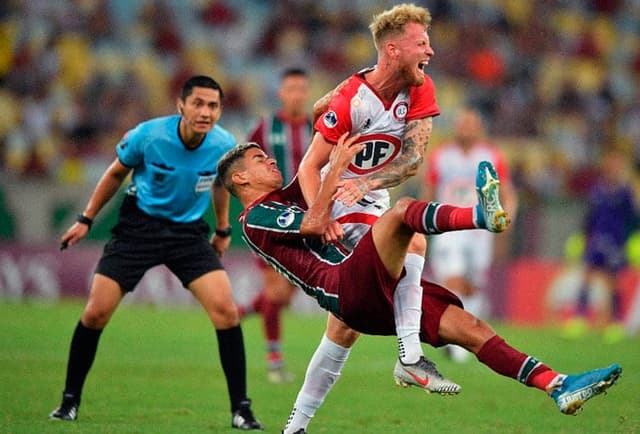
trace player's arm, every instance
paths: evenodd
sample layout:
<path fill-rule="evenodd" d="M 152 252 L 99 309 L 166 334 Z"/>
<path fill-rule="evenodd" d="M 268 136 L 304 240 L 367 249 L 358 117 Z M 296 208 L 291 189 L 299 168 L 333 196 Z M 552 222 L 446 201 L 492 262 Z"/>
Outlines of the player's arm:
<path fill-rule="evenodd" d="M 320 184 L 318 193 L 309 209 L 305 214 L 301 224 L 300 231 L 301 235 L 306 236 L 315 236 L 320 237 L 325 236 L 328 229 L 331 223 L 331 213 L 334 200 L 334 195 L 343 182 L 340 178 L 354 156 L 364 148 L 365 144 L 359 144 L 353 145 L 354 141 L 360 136 L 354 136 L 347 138 L 347 132 L 339 140 L 337 144 L 332 147 L 329 160 L 329 166 L 324 178 Z"/>
<path fill-rule="evenodd" d="M 215 231 L 211 239 L 211 245 L 220 257 L 228 250 L 230 244 L 231 236 L 230 232 L 227 234 L 231 226 L 229 221 L 230 193 L 223 187 L 221 180 L 216 178 L 211 188 L 212 203 L 216 222 Z"/>
<path fill-rule="evenodd" d="M 421 119 L 412 120 L 407 123 L 403 137 L 400 155 L 382 169 L 371 174 L 348 180 L 335 198 L 347 206 L 351 206 L 365 196 L 369 191 L 394 187 L 402 183 L 416 174 L 423 160 L 426 149 L 430 139 L 433 125 L 433 117 L 429 116 Z M 360 193 L 356 196 L 350 195 L 350 190 L 356 188 Z"/>
<path fill-rule="evenodd" d="M 400 155 L 386 166 L 379 171 L 372 173 L 370 176 L 366 177 L 369 190 L 383 189 L 397 186 L 416 174 L 423 160 L 425 152 L 431 136 L 433 125 L 433 117 L 429 116 L 421 119 L 409 121 L 406 126 L 402 141 L 402 146 Z"/>
<path fill-rule="evenodd" d="M 95 189 L 81 215 L 90 221 L 94 220 L 99 212 L 118 190 L 122 183 L 132 169 L 122 164 L 117 157 L 107 169 L 99 180 Z M 89 232 L 89 224 L 85 223 L 75 222 L 60 239 L 62 248 L 73 245 L 80 241 Z"/>
<path fill-rule="evenodd" d="M 332 150 L 335 146 L 326 140 L 320 133 L 315 133 L 311 143 L 301 161 L 298 171 L 298 180 L 304 197 L 307 204 L 313 203 L 320 189 L 321 181 L 321 170 L 329 161 Z"/>

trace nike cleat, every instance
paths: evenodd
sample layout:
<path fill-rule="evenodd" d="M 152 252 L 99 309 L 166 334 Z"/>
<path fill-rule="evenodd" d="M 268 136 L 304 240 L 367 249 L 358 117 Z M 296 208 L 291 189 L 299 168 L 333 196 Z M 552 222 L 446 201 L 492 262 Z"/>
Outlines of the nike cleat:
<path fill-rule="evenodd" d="M 493 166 L 490 162 L 486 161 L 479 162 L 476 180 L 476 191 L 478 199 L 478 203 L 476 206 L 476 215 L 478 227 L 485 228 L 491 232 L 502 232 L 507 229 L 510 223 L 510 219 L 507 212 L 503 208 L 500 202 L 499 193 L 499 188 L 500 182 Z"/>
<path fill-rule="evenodd" d="M 397 360 L 394 370 L 394 377 L 396 384 L 403 387 L 416 386 L 422 388 L 428 393 L 436 393 L 444 395 L 449 395 L 458 394 L 461 390 L 461 386 L 447 379 L 440 374 L 433 362 L 421 356 L 417 363 L 409 364 L 404 364 L 401 360 Z"/>
<path fill-rule="evenodd" d="M 613 364 L 605 368 L 597 369 L 580 374 L 569 375 L 556 382 L 548 392 L 554 400 L 562 413 L 569 415 L 575 415 L 577 411 L 581 409 L 585 402 L 596 396 L 606 392 L 607 389 L 615 384 L 622 372 L 621 366 L 617 364 Z"/>

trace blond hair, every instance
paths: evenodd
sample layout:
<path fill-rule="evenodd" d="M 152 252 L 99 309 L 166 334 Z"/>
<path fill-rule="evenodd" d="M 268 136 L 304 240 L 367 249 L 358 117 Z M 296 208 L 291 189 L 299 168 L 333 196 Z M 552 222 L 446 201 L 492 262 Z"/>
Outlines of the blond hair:
<path fill-rule="evenodd" d="M 432 18 L 428 9 L 411 4 L 404 3 L 395 6 L 374 16 L 369 28 L 372 34 L 376 49 L 379 49 L 380 43 L 390 36 L 396 36 L 401 35 L 404 31 L 405 25 L 409 23 L 415 23 L 423 25 L 428 30 Z"/>

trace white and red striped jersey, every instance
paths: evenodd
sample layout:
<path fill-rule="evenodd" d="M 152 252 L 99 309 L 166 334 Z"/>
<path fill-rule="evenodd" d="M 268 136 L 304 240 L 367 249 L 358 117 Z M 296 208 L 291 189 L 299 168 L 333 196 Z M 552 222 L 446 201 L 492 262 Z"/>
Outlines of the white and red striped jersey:
<path fill-rule="evenodd" d="M 336 143 L 342 134 L 348 131 L 350 135 L 360 134 L 359 143 L 366 143 L 365 148 L 354 158 L 342 178 L 353 178 L 379 171 L 397 157 L 401 150 L 401 142 L 407 121 L 433 116 L 437 116 L 440 112 L 436 101 L 434 83 L 426 73 L 424 84 L 418 87 L 410 87 L 400 92 L 392 102 L 384 101 L 377 92 L 364 78 L 364 74 L 372 69 L 367 69 L 354 74 L 332 99 L 327 110 L 315 123 L 316 130 L 329 142 Z M 386 191 L 370 192 L 368 196 L 375 199 L 379 196 L 386 196 Z"/>

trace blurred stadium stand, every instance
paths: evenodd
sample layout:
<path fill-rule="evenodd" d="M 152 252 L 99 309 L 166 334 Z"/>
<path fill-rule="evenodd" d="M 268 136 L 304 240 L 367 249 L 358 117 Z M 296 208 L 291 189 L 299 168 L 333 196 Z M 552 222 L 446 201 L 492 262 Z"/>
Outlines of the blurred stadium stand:
<path fill-rule="evenodd" d="M 209 74 L 221 82 L 227 96 L 221 123 L 243 141 L 257 116 L 274 108 L 279 73 L 287 66 L 302 65 L 311 71 L 314 97 L 321 96 L 349 74 L 375 62 L 375 53 L 367 26 L 373 14 L 398 2 L 371 0 L 152 0 L 3 0 L 0 7 L 0 240 L 53 243 L 84 205 L 99 176 L 114 157 L 114 146 L 127 129 L 148 118 L 174 112 L 179 86 L 191 73 Z M 563 243 L 582 217 L 582 202 L 601 152 L 612 145 L 627 151 L 635 180 L 640 167 L 640 2 L 635 0 L 431 0 L 414 2 L 429 7 L 434 17 L 430 39 L 437 55 L 426 69 L 435 81 L 442 114 L 435 120 L 433 147 L 449 134 L 454 110 L 467 103 L 481 109 L 492 138 L 507 151 L 520 195 L 521 211 L 510 235 L 507 260 L 527 256 L 555 259 L 562 257 Z M 113 221 L 117 203 L 112 203 L 100 216 L 91 237 L 104 240 Z M 418 177 L 401 188 L 398 193 L 416 192 Z M 233 246 L 241 248 L 238 236 Z"/>

